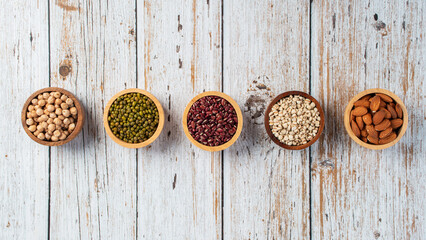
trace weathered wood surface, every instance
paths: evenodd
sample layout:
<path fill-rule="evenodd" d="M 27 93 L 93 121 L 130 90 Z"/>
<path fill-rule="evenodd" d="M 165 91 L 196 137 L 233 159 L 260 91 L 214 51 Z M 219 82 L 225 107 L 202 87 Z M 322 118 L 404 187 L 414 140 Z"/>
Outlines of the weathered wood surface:
<path fill-rule="evenodd" d="M 425 106 L 425 67 L 426 43 L 424 39 L 426 32 L 426 8 L 425 1 L 314 1 L 312 5 L 312 94 L 322 100 L 326 115 L 326 126 L 323 136 L 312 148 L 312 239 L 422 239 L 426 236 L 425 214 L 426 210 L 425 167 Z M 399 143 L 389 149 L 378 151 L 365 149 L 358 145 L 346 134 L 342 120 L 345 105 L 354 95 L 363 90 L 376 87 L 388 89 L 396 94 L 404 101 L 410 117 L 408 130 Z"/>
<path fill-rule="evenodd" d="M 0 5 L 0 70 L 1 74 L 0 85 L 0 107 L 1 111 L 0 126 L 0 239 L 46 239 L 48 234 L 49 174 L 49 148 L 33 142 L 26 134 L 22 127 L 20 117 L 22 107 L 26 100 L 35 90 L 49 86 L 48 14 L 48 5 L 46 1 L 21 1 L 3 1 Z"/>
<path fill-rule="evenodd" d="M 291 90 L 309 91 L 309 1 L 300 1 L 296 4 L 290 4 L 280 1 L 225 1 L 224 6 L 224 91 L 236 100 L 243 109 L 245 125 L 239 140 L 224 153 L 224 239 L 272 239 L 309 238 L 309 150 L 289 151 L 282 149 L 270 140 L 263 125 L 263 114 L 272 98 L 280 93 Z"/>
<path fill-rule="evenodd" d="M 222 173 L 221 152 L 212 153 L 196 148 L 186 137 L 181 126 L 183 113 L 187 103 L 196 95 L 204 91 L 221 90 L 221 1 L 171 1 L 152 0 L 144 2 L 139 1 L 137 6 L 138 72 L 138 87 L 148 90 L 158 98 L 165 110 L 166 122 L 162 133 L 152 145 L 138 151 L 138 239 L 221 239 L 222 219 Z"/>
<path fill-rule="evenodd" d="M 25 1 L 0 2 L 0 68 L 4 77 L 0 80 L 0 107 L 3 111 L 0 121 L 0 239 L 291 239 L 420 239 L 426 235 L 425 143 L 425 57 L 426 3 L 422 1 L 280 1 L 188 1 L 133 0 L 117 1 L 68 0 Z M 410 114 L 410 125 L 402 141 L 388 150 L 376 151 L 361 148 L 345 134 L 342 120 L 345 105 L 356 92 L 375 87 L 387 88 L 402 98 Z M 60 147 L 48 148 L 31 141 L 20 126 L 20 111 L 25 99 L 33 92 L 48 85 L 62 87 L 74 93 L 86 109 L 86 122 L 82 132 L 73 142 Z M 162 134 L 150 147 L 136 150 L 122 148 L 106 136 L 102 123 L 103 106 L 117 91 L 133 87 L 145 89 L 157 96 L 165 111 L 166 121 Z M 223 153 L 207 153 L 196 148 L 185 138 L 181 125 L 182 114 L 187 103 L 198 93 L 210 90 L 223 91 L 237 101 L 244 113 L 244 128 L 239 140 Z M 295 152 L 281 149 L 268 139 L 263 126 L 263 111 L 273 97 L 287 90 L 309 91 L 322 104 L 327 118 L 323 136 L 309 149 Z"/>

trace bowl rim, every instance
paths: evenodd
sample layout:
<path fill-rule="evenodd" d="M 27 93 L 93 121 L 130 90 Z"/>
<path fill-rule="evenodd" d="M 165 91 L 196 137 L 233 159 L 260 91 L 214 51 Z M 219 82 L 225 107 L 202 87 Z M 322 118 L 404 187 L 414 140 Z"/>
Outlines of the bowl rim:
<path fill-rule="evenodd" d="M 85 112 L 83 107 L 79 100 L 70 92 L 62 88 L 56 87 L 46 87 L 48 88 L 43 88 L 36 91 L 29 96 L 24 104 L 22 109 L 21 116 L 22 125 L 25 131 L 30 138 L 36 142 L 43 145 L 48 146 L 60 146 L 65 144 L 73 140 L 81 131 L 83 127 L 85 118 Z M 65 95 L 73 100 L 74 104 L 77 109 L 77 120 L 75 130 L 64 140 L 55 142 L 51 141 L 40 140 L 30 132 L 27 126 L 26 121 L 26 115 L 28 107 L 30 104 L 32 99 L 36 98 L 40 94 L 44 93 L 46 92 L 59 92 Z"/>
<path fill-rule="evenodd" d="M 232 145 L 237 140 L 240 135 L 242 131 L 243 125 L 243 119 L 241 110 L 239 106 L 234 99 L 233 99 L 228 95 L 224 93 L 216 91 L 208 91 L 199 94 L 190 100 L 185 109 L 183 114 L 182 125 L 184 132 L 186 136 L 194 145 L 203 150 L 212 152 L 224 150 Z M 238 121 L 237 129 L 233 137 L 227 142 L 221 145 L 217 146 L 207 146 L 195 140 L 191 135 L 188 128 L 187 123 L 187 116 L 192 105 L 198 100 L 206 96 L 217 96 L 225 99 L 232 105 L 236 112 Z"/>
<path fill-rule="evenodd" d="M 288 91 L 280 94 L 273 99 L 268 106 L 265 112 L 264 117 L 264 123 L 266 131 L 272 141 L 279 146 L 286 149 L 293 150 L 301 150 L 306 148 L 310 146 L 318 140 L 322 133 L 324 129 L 325 123 L 325 116 L 322 108 L 319 102 L 312 96 L 304 92 L 292 90 L 293 91 Z M 305 144 L 297 146 L 293 146 L 287 145 L 279 141 L 279 139 L 274 136 L 270 127 L 269 122 L 269 114 L 271 111 L 273 106 L 280 100 L 290 95 L 299 95 L 303 97 L 307 98 L 313 102 L 314 102 L 320 114 L 320 126 L 317 133 L 314 138 Z"/>
<path fill-rule="evenodd" d="M 401 99 L 397 95 L 390 91 L 385 89 L 377 88 L 371 88 L 373 89 L 368 89 L 361 92 L 355 95 L 348 103 L 344 112 L 344 122 L 345 128 L 350 138 L 360 145 L 366 148 L 376 150 L 380 150 L 388 148 L 394 145 L 402 138 L 405 133 L 408 126 L 408 113 L 406 109 L 405 105 Z M 350 126 L 349 120 L 350 116 L 350 112 L 352 109 L 355 102 L 364 96 L 370 94 L 374 93 L 382 93 L 387 95 L 391 97 L 395 102 L 401 106 L 403 113 L 403 123 L 396 138 L 391 142 L 386 144 L 380 145 L 376 145 L 363 142 L 362 140 L 355 136 Z"/>
<path fill-rule="evenodd" d="M 136 88 L 130 88 L 121 91 L 117 93 L 112 97 L 110 99 L 106 105 L 104 109 L 103 119 L 104 123 L 104 127 L 108 135 L 113 141 L 122 146 L 128 148 L 140 148 L 145 147 L 149 145 L 156 140 L 161 133 L 163 128 L 165 119 L 164 118 L 164 111 L 161 104 L 155 96 L 148 91 Z M 108 123 L 108 114 L 111 106 L 116 99 L 121 96 L 128 93 L 140 93 L 146 96 L 152 100 L 156 106 L 159 113 L 159 122 L 156 130 L 152 136 L 144 142 L 138 143 L 128 143 L 116 137 L 112 132 Z"/>

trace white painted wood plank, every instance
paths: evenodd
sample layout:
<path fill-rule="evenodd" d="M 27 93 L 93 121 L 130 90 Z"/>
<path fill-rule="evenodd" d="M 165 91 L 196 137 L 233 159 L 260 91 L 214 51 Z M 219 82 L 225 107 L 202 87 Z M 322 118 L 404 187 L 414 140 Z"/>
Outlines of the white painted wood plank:
<path fill-rule="evenodd" d="M 291 90 L 309 91 L 309 1 L 290 2 L 278 1 L 224 1 L 224 91 L 236 100 L 244 110 L 244 128 L 239 140 L 224 153 L 224 239 L 274 239 L 309 238 L 309 150 L 295 151 L 281 149 L 270 140 L 266 133 L 263 123 L 264 112 L 271 99 L 280 93 Z"/>
<path fill-rule="evenodd" d="M 28 96 L 40 88 L 47 87 L 49 83 L 48 52 L 48 7 L 47 2 L 26 1 L 1 1 L 0 6 L 0 71 L 2 76 L 0 82 L 0 108 L 2 112 L 0 122 L 0 239 L 47 239 L 48 218 L 49 148 L 32 141 L 26 134 L 21 125 L 21 109 Z"/>
<path fill-rule="evenodd" d="M 424 124 L 425 116 L 425 63 L 426 47 L 424 37 L 426 33 L 426 8 L 425 1 L 314 1 L 312 7 L 312 91 L 324 104 L 327 119 L 323 136 L 313 148 L 312 196 L 313 210 L 312 222 L 313 239 L 422 239 L 426 235 L 425 204 L 426 190 L 424 185 L 426 181 L 425 168 L 425 141 L 426 129 Z M 400 97 L 405 103 L 410 116 L 408 129 L 401 141 L 389 149 L 378 151 L 364 149 L 351 140 L 344 130 L 343 113 L 347 103 L 355 94 L 363 90 L 377 87 L 388 89 Z"/>
<path fill-rule="evenodd" d="M 159 1 L 152 0 L 144 2 L 138 1 L 137 33 L 138 45 L 138 86 L 153 93 L 162 104 L 167 118 L 162 134 L 151 146 L 138 150 L 138 239 L 221 239 L 221 208 L 221 189 L 222 173 L 221 154 L 206 152 L 192 145 L 185 136 L 181 125 L 183 112 L 186 105 L 194 96 L 204 91 L 221 90 L 221 1 Z"/>
<path fill-rule="evenodd" d="M 124 89 L 136 86 L 136 80 L 135 1 L 57 1 L 51 0 L 50 5 L 51 62 L 52 86 L 64 87 L 74 93 L 82 102 L 86 110 L 86 122 L 82 132 L 74 141 L 62 147 L 52 148 L 51 165 L 51 219 L 50 234 L 53 239 L 98 239 L 102 238 L 113 239 L 136 239 L 136 151 L 132 149 L 125 149 L 115 143 L 105 134 L 102 117 L 104 105 L 115 93 Z M 65 77 L 60 75 L 59 68 L 64 65 L 71 67 L 71 72 Z"/>

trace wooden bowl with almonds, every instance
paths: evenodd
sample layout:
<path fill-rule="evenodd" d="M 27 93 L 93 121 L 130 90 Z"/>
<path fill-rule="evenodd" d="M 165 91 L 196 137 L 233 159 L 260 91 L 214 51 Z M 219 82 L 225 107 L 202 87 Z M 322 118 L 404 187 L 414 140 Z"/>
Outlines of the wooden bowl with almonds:
<path fill-rule="evenodd" d="M 351 138 L 360 145 L 367 148 L 377 150 L 389 148 L 398 142 L 404 134 L 408 126 L 408 114 L 405 106 L 401 99 L 393 93 L 384 89 L 374 88 L 361 92 L 351 99 L 346 108 L 344 114 L 344 122 L 345 128 Z"/>

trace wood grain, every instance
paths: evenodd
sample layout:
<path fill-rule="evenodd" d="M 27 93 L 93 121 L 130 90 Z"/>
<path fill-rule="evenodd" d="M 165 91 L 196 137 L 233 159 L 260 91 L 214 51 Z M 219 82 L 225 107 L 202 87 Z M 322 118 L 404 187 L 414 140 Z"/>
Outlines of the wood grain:
<path fill-rule="evenodd" d="M 115 93 L 126 88 L 136 87 L 136 55 L 135 28 L 136 22 L 134 1 L 122 1 L 50 0 L 50 49 L 52 86 L 60 86 L 72 92 L 80 99 L 86 110 L 86 122 L 82 132 L 76 139 L 68 144 L 51 150 L 51 184 L 50 235 L 52 239 L 132 239 L 136 238 L 136 150 L 121 147 L 106 136 L 102 122 L 104 105 Z"/>
<path fill-rule="evenodd" d="M 186 105 L 195 96 L 204 91 L 221 91 L 221 1 L 192 1 L 186 0 L 172 1 L 150 0 L 137 2 L 138 76 L 138 87 L 149 91 L 157 97 L 164 107 L 166 120 L 163 132 L 155 142 L 146 148 L 138 150 L 138 239 L 221 239 L 222 222 L 221 218 L 222 170 L 221 154 L 206 152 L 196 147 L 186 138 L 182 129 L 182 116 Z"/>
<path fill-rule="evenodd" d="M 426 159 L 424 138 L 426 131 L 424 123 L 425 117 L 424 99 L 425 93 L 425 50 L 426 18 L 424 1 L 313 1 L 312 7 L 312 93 L 322 101 L 326 114 L 326 127 L 322 138 L 312 148 L 312 239 L 421 239 L 426 235 L 425 214 L 426 209 L 425 202 L 426 190 L 423 184 L 426 180 L 424 159 Z M 377 87 L 389 90 L 399 96 L 406 105 L 410 118 L 408 128 L 405 134 L 397 144 L 385 150 L 368 150 L 353 142 L 345 132 L 342 120 L 345 106 L 354 95 L 364 90 Z"/>
<path fill-rule="evenodd" d="M 27 97 L 36 90 L 47 86 L 49 82 L 48 55 L 48 6 L 46 1 L 41 2 L 21 0 L 17 1 L 5 1 L 1 3 L 0 18 L 0 68 L 1 75 L 0 86 L 0 107 L 2 111 L 0 123 L 0 228 L 0 239 L 47 239 L 48 219 L 49 148 L 33 142 L 26 134 L 21 124 L 20 113 Z"/>
<path fill-rule="evenodd" d="M 267 135 L 263 123 L 263 114 L 270 101 L 277 95 L 285 91 L 294 90 L 309 92 L 309 19 L 309 1 L 288 2 L 280 1 L 224 1 L 224 91 L 237 101 L 243 108 L 245 126 L 238 141 L 224 152 L 224 239 L 272 239 L 309 238 L 309 150 L 293 151 L 285 150 L 274 144 Z"/>

